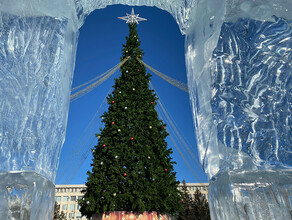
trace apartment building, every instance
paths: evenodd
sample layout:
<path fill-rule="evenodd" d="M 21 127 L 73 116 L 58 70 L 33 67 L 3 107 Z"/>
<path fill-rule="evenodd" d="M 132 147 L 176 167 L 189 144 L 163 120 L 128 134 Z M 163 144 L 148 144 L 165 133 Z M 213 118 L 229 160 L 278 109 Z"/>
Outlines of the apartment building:
<path fill-rule="evenodd" d="M 55 191 L 55 195 L 56 201 L 60 206 L 60 211 L 64 212 L 67 220 L 86 220 L 87 218 L 81 216 L 80 210 L 79 212 L 80 207 L 77 202 L 78 199 L 82 199 L 83 195 L 81 191 L 87 187 L 84 185 L 56 185 Z M 193 197 L 197 189 L 200 190 L 204 197 L 207 199 L 208 192 L 208 188 L 209 184 L 207 183 L 186 183 L 186 185 L 190 195 Z M 182 189 L 182 184 L 180 184 L 178 189 Z"/>
<path fill-rule="evenodd" d="M 208 191 L 209 183 L 186 183 L 187 189 L 192 198 L 194 198 L 194 195 L 197 189 L 202 193 L 203 197 L 207 199 L 208 201 Z M 179 187 L 180 191 L 182 188 L 182 184 L 180 184 Z"/>
<path fill-rule="evenodd" d="M 79 212 L 80 207 L 77 202 L 78 199 L 82 199 L 83 195 L 81 191 L 87 187 L 84 185 L 56 185 L 55 191 L 55 195 L 56 201 L 60 206 L 60 211 L 62 211 L 65 213 L 66 219 L 71 220 L 85 220 L 88 218 L 82 217 L 81 216 L 80 210 Z"/>

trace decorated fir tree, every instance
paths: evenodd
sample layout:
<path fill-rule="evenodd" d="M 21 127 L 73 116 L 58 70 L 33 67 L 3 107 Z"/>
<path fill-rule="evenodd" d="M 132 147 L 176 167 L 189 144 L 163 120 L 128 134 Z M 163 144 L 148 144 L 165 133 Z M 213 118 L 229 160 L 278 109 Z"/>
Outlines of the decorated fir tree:
<path fill-rule="evenodd" d="M 115 80 L 114 91 L 107 97 L 108 109 L 102 116 L 102 122 L 105 124 L 98 135 L 98 143 L 93 149 L 93 156 L 92 171 L 88 171 L 85 194 L 83 199 L 79 201 L 82 215 L 89 217 L 96 213 L 101 213 L 113 211 L 132 211 L 138 213 L 156 211 L 160 213 L 177 214 L 181 207 L 181 196 L 176 179 L 176 174 L 173 169 L 173 162 L 171 157 L 172 149 L 168 148 L 165 140 L 168 135 L 163 121 L 159 119 L 155 107 L 157 98 L 153 90 L 150 89 L 148 83 L 150 82 L 151 74 L 147 73 L 145 68 L 136 58 L 142 59 L 143 52 L 140 46 L 140 42 L 136 28 L 138 22 L 129 22 L 129 35 L 126 39 L 126 43 L 123 47 L 121 60 L 130 57 L 121 68 L 121 76 Z"/>

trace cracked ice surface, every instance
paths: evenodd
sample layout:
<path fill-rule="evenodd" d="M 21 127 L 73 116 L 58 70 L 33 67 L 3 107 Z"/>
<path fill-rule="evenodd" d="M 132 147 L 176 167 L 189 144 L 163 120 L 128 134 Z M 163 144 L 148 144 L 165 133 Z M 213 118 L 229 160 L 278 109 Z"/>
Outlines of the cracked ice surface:
<path fill-rule="evenodd" d="M 60 149 L 64 141 L 72 76 L 74 65 L 74 57 L 76 46 L 76 23 L 74 28 L 73 20 L 62 10 L 53 10 L 56 2 L 50 1 L 50 4 L 40 4 L 35 6 L 33 1 L 0 1 L 0 93 L 1 97 L 0 102 L 0 172 L 5 172 L 31 170 L 43 175 L 50 180 L 54 181 L 60 153 Z M 64 2 L 63 7 L 68 6 Z"/>
<path fill-rule="evenodd" d="M 232 170 L 291 169 L 292 165 L 291 113 L 292 95 L 292 66 L 291 62 L 292 56 L 292 17 L 291 13 L 292 7 L 291 1 L 245 1 L 229 0 L 227 1 L 200 1 L 194 15 L 192 25 L 187 31 L 186 42 L 186 57 L 188 72 L 189 85 L 191 93 L 200 158 L 205 170 L 210 178 L 221 172 Z"/>

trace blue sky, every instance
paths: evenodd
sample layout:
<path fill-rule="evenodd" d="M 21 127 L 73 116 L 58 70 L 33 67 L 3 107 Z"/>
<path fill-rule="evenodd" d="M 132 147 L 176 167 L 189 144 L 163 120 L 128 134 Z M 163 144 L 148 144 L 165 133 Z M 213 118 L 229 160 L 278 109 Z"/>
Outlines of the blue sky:
<path fill-rule="evenodd" d="M 119 77 L 119 70 L 114 75 L 94 90 L 79 99 L 71 102 L 69 111 L 66 138 L 62 151 L 56 180 L 56 184 L 84 184 L 87 177 L 86 172 L 91 169 L 90 166 L 92 156 L 89 149 L 94 146 L 97 141 L 94 136 L 102 125 L 98 116 L 92 119 L 99 108 L 97 115 L 101 115 L 108 107 L 102 104 L 108 92 L 114 83 L 113 79 Z M 111 68 L 119 62 L 121 54 L 122 46 L 125 42 L 125 38 L 128 34 L 128 25 L 123 21 L 116 18 L 131 12 L 131 7 L 119 5 L 114 5 L 104 9 L 96 10 L 89 15 L 80 31 L 73 83 L 73 88 L 103 73 Z M 141 47 L 145 53 L 143 59 L 148 64 L 159 71 L 169 76 L 182 82 L 187 83 L 184 54 L 184 42 L 185 38 L 180 32 L 178 25 L 171 15 L 167 12 L 154 7 L 134 7 L 135 13 L 149 20 L 140 22 L 138 26 L 138 32 L 141 42 Z M 152 75 L 152 83 L 162 102 L 167 109 L 181 134 L 188 143 L 190 148 L 195 155 L 197 155 L 197 150 L 189 98 L 188 94 L 171 85 L 148 70 Z M 188 182 L 199 182 L 184 162 L 168 137 L 169 146 L 173 148 L 173 158 L 177 163 L 175 169 L 179 182 L 184 179 Z M 202 182 L 207 182 L 207 177 L 199 167 L 194 167 L 196 174 Z M 192 160 L 189 164 L 194 164 Z"/>

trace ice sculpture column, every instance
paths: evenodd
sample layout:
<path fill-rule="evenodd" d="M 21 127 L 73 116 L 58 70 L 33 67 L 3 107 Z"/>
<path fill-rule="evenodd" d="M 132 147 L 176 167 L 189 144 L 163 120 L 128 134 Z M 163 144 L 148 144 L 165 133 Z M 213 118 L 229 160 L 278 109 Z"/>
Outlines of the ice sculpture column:
<path fill-rule="evenodd" d="M 70 98 L 70 91 L 76 51 L 77 23 L 74 0 L 50 0 L 46 1 L 32 0 L 0 0 L 0 128 L 0 219 L 15 219 L 20 220 L 25 219 L 51 219 L 51 213 L 54 202 L 54 183 L 61 147 L 64 141 L 68 110 Z"/>
<path fill-rule="evenodd" d="M 197 139 L 200 155 L 200 159 L 210 179 L 209 200 L 213 219 L 223 220 L 248 219 L 254 220 L 263 219 L 292 219 L 292 137 L 292 6 L 292 2 L 288 0 L 199 0 L 191 15 L 192 23 L 186 34 L 186 58 L 189 82 L 195 121 Z"/>

